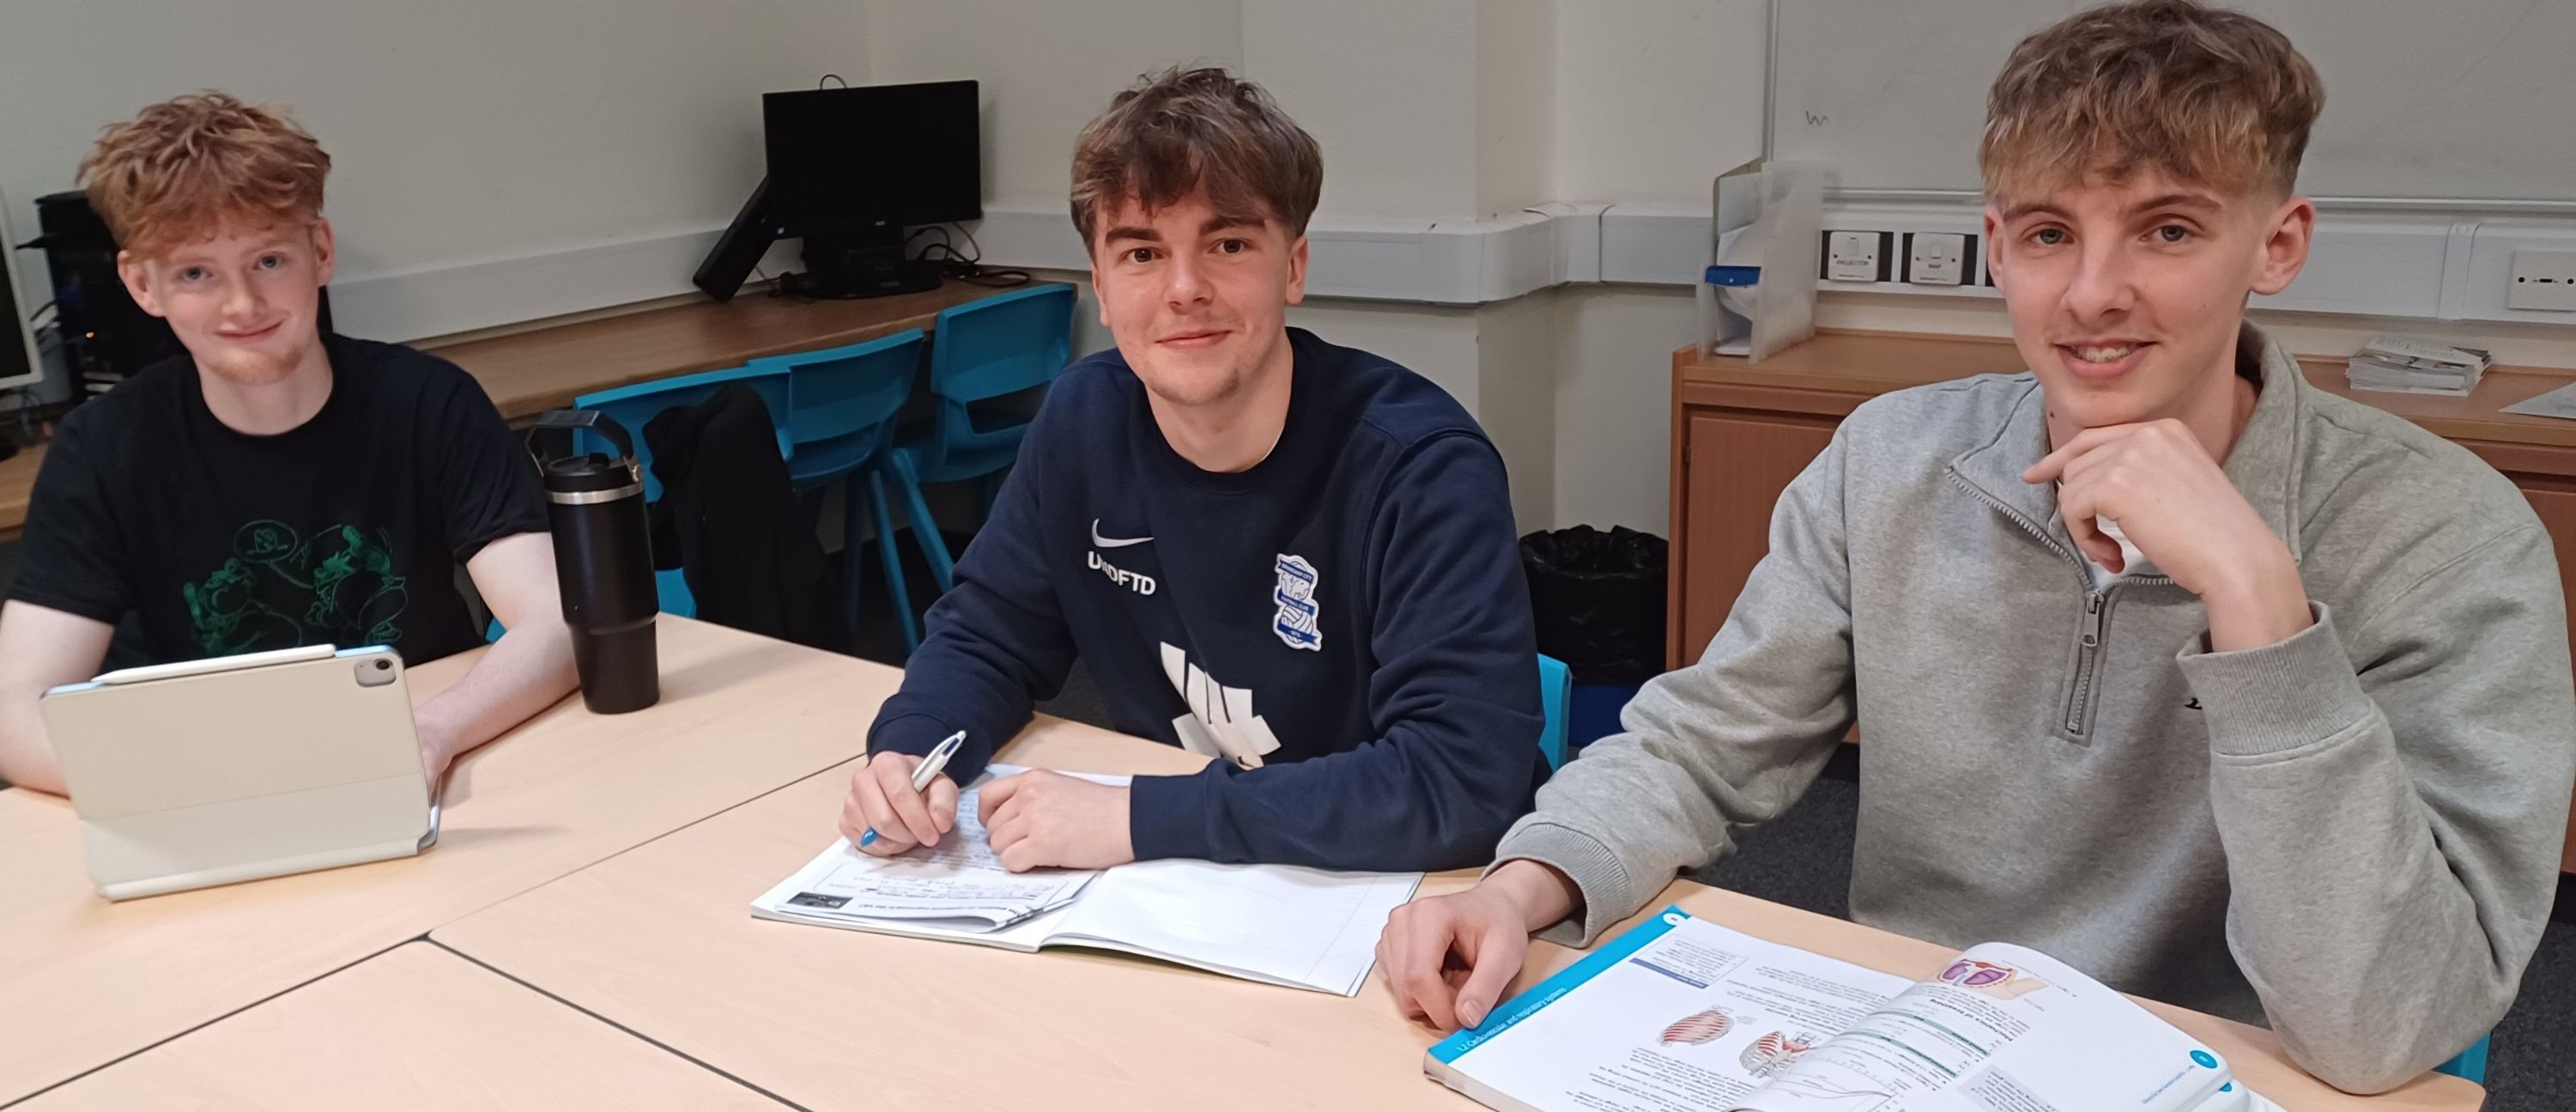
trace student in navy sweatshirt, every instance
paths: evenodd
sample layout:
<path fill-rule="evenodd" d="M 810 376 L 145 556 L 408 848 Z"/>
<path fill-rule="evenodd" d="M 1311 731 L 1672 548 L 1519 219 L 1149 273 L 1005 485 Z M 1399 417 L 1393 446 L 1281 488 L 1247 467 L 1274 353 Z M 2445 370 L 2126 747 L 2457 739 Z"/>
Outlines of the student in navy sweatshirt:
<path fill-rule="evenodd" d="M 1533 634 L 1501 458 L 1472 418 L 1438 386 L 1386 360 L 1285 326 L 1285 308 L 1302 300 L 1308 252 L 1303 230 L 1321 189 L 1319 148 L 1258 87 L 1213 68 L 1163 73 L 1120 95 L 1078 140 L 1071 209 L 1091 252 L 1094 287 L 1117 348 L 1080 359 L 1058 377 L 985 526 L 957 566 L 956 585 L 928 614 L 928 636 L 876 720 L 839 824 L 852 839 L 873 826 L 880 855 L 935 843 L 953 827 L 959 791 L 1059 688 L 1076 656 L 1087 660 L 1119 728 L 1217 758 L 1194 776 L 1140 776 L 1123 789 L 1041 770 L 996 780 L 981 790 L 982 820 L 1005 867 L 1098 867 L 1165 857 L 1388 870 L 1445 869 L 1484 861 L 1543 776 Z M 959 729 L 966 744 L 926 791 L 909 782 L 920 756 Z"/>

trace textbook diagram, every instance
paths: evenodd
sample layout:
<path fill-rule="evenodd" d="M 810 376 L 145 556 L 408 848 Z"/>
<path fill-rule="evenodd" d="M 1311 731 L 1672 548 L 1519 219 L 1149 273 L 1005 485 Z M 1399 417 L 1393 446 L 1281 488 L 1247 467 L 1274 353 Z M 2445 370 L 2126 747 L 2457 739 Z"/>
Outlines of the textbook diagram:
<path fill-rule="evenodd" d="M 1723 1037 L 1733 1026 L 1733 1017 L 1724 1008 L 1710 1008 L 1684 1017 L 1664 1028 L 1660 1040 L 1663 1045 L 1701 1045 Z"/>
<path fill-rule="evenodd" d="M 1781 1031 L 1773 1031 L 1760 1036 L 1740 1054 L 1740 1063 L 1748 1073 L 1757 1078 L 1769 1078 L 1788 1067 L 1814 1047 L 1817 1038 L 1808 1032 L 1792 1037 Z"/>
<path fill-rule="evenodd" d="M 2044 987 L 2047 983 L 2013 966 L 1997 962 L 1961 957 L 1944 969 L 1937 978 L 1940 982 L 1958 986 L 2000 1000 L 2013 1000 Z"/>

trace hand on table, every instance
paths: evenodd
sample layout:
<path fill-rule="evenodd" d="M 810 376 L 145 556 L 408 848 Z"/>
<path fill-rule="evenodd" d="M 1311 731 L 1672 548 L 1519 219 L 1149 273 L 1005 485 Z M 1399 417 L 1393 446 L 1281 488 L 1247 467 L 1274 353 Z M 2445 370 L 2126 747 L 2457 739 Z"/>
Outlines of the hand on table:
<path fill-rule="evenodd" d="M 1017 872 L 1042 867 L 1089 869 L 1106 868 L 1135 860 L 1129 828 L 1130 790 L 1045 770 L 1032 770 L 991 781 L 980 790 L 981 816 L 991 847 L 1005 868 Z"/>
<path fill-rule="evenodd" d="M 416 738 L 419 748 L 429 794 L 432 799 L 440 799 L 443 779 L 454 761 L 453 745 L 449 738 L 436 728 L 423 724 L 416 726 Z"/>
<path fill-rule="evenodd" d="M 1426 1022 L 1443 1032 L 1480 1025 L 1526 962 L 1529 932 L 1563 919 L 1577 903 L 1572 885 L 1550 867 L 1525 860 L 1507 863 L 1463 892 L 1415 899 L 1392 912 L 1377 949 L 1378 963 L 1400 1008 L 1408 1018 Z"/>

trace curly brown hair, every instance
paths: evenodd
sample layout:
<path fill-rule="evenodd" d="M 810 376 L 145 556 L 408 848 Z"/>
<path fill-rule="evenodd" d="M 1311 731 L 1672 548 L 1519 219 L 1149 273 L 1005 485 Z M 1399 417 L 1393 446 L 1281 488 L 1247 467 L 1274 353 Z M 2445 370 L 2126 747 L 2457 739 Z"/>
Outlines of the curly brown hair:
<path fill-rule="evenodd" d="M 238 227 L 314 221 L 320 217 L 330 160 L 316 140 L 275 107 L 248 106 L 226 93 L 210 91 L 178 97 L 146 108 L 132 120 L 109 127 L 78 169 L 91 203 L 124 249 L 139 257 L 153 257 Z"/>
<path fill-rule="evenodd" d="M 1071 211 L 1087 247 L 1095 244 L 1095 222 L 1102 208 L 1132 199 L 1151 211 L 1203 190 L 1214 208 L 1230 217 L 1278 219 L 1292 239 L 1303 234 L 1320 195 L 1323 161 L 1316 141 L 1294 123 L 1260 87 L 1212 66 L 1147 74 L 1086 127 L 1077 141 L 1072 170 Z"/>
<path fill-rule="evenodd" d="M 2121 182 L 2142 168 L 2158 169 L 2178 180 L 2231 192 L 2291 195 L 2312 125 L 2324 105 L 2324 89 L 2314 69 L 2277 29 L 2251 16 L 2186 0 L 2138 0 L 2084 11 L 2020 41 L 1991 89 L 1978 159 L 1988 199 L 2021 199 L 2090 175 Z"/>

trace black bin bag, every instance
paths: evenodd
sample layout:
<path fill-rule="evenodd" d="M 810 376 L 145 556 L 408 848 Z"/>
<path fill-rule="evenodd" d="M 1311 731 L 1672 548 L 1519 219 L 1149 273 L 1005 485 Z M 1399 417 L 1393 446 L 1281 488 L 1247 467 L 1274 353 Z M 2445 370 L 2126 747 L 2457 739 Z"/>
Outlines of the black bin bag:
<path fill-rule="evenodd" d="M 1538 651 L 1566 663 L 1578 685 L 1636 686 L 1664 671 L 1668 545 L 1663 538 L 1618 526 L 1605 533 L 1586 525 L 1567 529 L 1535 532 L 1520 538 L 1519 547 L 1533 605 Z"/>

